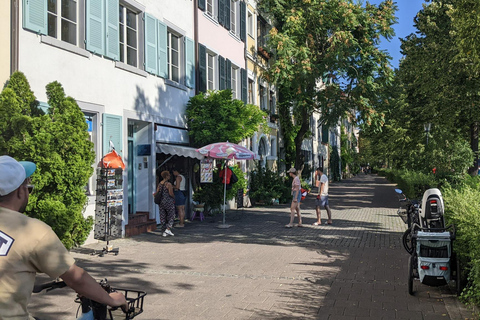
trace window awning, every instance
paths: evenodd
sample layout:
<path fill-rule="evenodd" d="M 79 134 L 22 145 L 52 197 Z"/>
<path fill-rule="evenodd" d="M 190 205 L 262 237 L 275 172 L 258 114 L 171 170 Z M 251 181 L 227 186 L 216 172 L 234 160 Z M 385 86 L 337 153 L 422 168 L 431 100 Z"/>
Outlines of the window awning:
<path fill-rule="evenodd" d="M 157 143 L 156 146 L 156 151 L 157 153 L 161 153 L 180 156 L 183 157 L 195 158 L 200 160 L 204 158 L 204 156 L 202 155 L 193 148 L 184 146 L 172 145 Z"/>

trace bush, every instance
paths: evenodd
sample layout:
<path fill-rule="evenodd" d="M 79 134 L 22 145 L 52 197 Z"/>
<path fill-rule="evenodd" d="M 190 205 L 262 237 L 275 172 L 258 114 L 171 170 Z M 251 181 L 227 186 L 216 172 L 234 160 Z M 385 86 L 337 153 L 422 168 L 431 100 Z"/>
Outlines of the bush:
<path fill-rule="evenodd" d="M 462 297 L 466 303 L 473 305 L 480 305 L 480 238 L 477 231 L 480 230 L 480 179 L 477 177 L 469 179 L 461 188 L 454 189 L 450 187 L 446 187 L 442 191 L 444 199 L 447 222 L 455 225 L 457 238 L 454 242 L 454 250 L 457 254 L 468 275 L 468 283 L 466 289 L 462 292 Z"/>
<path fill-rule="evenodd" d="M 266 204 L 271 204 L 273 199 L 279 199 L 279 203 L 285 203 L 291 200 L 291 193 L 290 195 L 291 188 L 286 185 L 285 179 L 279 176 L 277 172 L 274 172 L 268 168 L 263 168 L 259 162 L 255 170 L 251 172 L 250 181 L 250 188 L 249 195 L 252 202 L 262 202 Z"/>
<path fill-rule="evenodd" d="M 426 174 L 419 172 L 408 170 L 377 169 L 378 174 L 386 177 L 390 181 L 398 184 L 398 186 L 408 198 L 414 199 L 418 199 L 422 197 L 425 191 L 430 188 L 439 187 L 439 182 L 436 176 L 432 174 Z"/>

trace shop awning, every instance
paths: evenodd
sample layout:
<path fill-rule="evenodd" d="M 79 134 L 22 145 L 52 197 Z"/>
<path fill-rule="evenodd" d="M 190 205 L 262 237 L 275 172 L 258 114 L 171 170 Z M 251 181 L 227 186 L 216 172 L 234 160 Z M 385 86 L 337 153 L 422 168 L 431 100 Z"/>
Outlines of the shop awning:
<path fill-rule="evenodd" d="M 172 145 L 157 143 L 156 146 L 156 151 L 157 153 L 161 153 L 180 156 L 183 157 L 195 158 L 200 160 L 204 158 L 205 157 L 198 152 L 197 152 L 195 148 L 188 147 L 184 146 Z"/>

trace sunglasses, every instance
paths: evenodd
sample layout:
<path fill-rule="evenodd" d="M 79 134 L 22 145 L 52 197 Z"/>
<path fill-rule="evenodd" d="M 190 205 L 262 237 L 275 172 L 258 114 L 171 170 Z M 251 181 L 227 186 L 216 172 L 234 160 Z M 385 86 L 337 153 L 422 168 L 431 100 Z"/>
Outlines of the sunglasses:
<path fill-rule="evenodd" d="M 34 185 L 30 184 L 29 185 L 28 183 L 27 188 L 30 195 L 32 193 L 34 189 Z"/>

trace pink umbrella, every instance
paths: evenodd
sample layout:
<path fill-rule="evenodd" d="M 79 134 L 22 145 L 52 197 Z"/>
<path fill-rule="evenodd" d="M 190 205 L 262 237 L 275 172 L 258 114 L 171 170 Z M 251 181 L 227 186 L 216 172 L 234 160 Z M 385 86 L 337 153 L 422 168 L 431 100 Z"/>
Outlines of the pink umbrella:
<path fill-rule="evenodd" d="M 196 150 L 196 151 L 205 156 L 217 159 L 234 159 L 241 160 L 258 159 L 258 155 L 246 148 L 236 144 L 231 143 L 227 142 L 212 143 Z M 226 183 L 224 183 L 224 195 L 223 218 L 223 224 L 218 227 L 223 228 L 227 228 L 231 226 L 225 224 L 225 218 L 226 196 Z M 225 163 L 225 178 L 227 175 L 227 167 Z"/>
<path fill-rule="evenodd" d="M 219 159 L 236 159 L 241 160 L 258 159 L 257 155 L 248 149 L 239 145 L 227 142 L 220 142 L 207 145 L 201 148 L 196 150 L 203 155 L 209 157 Z"/>

